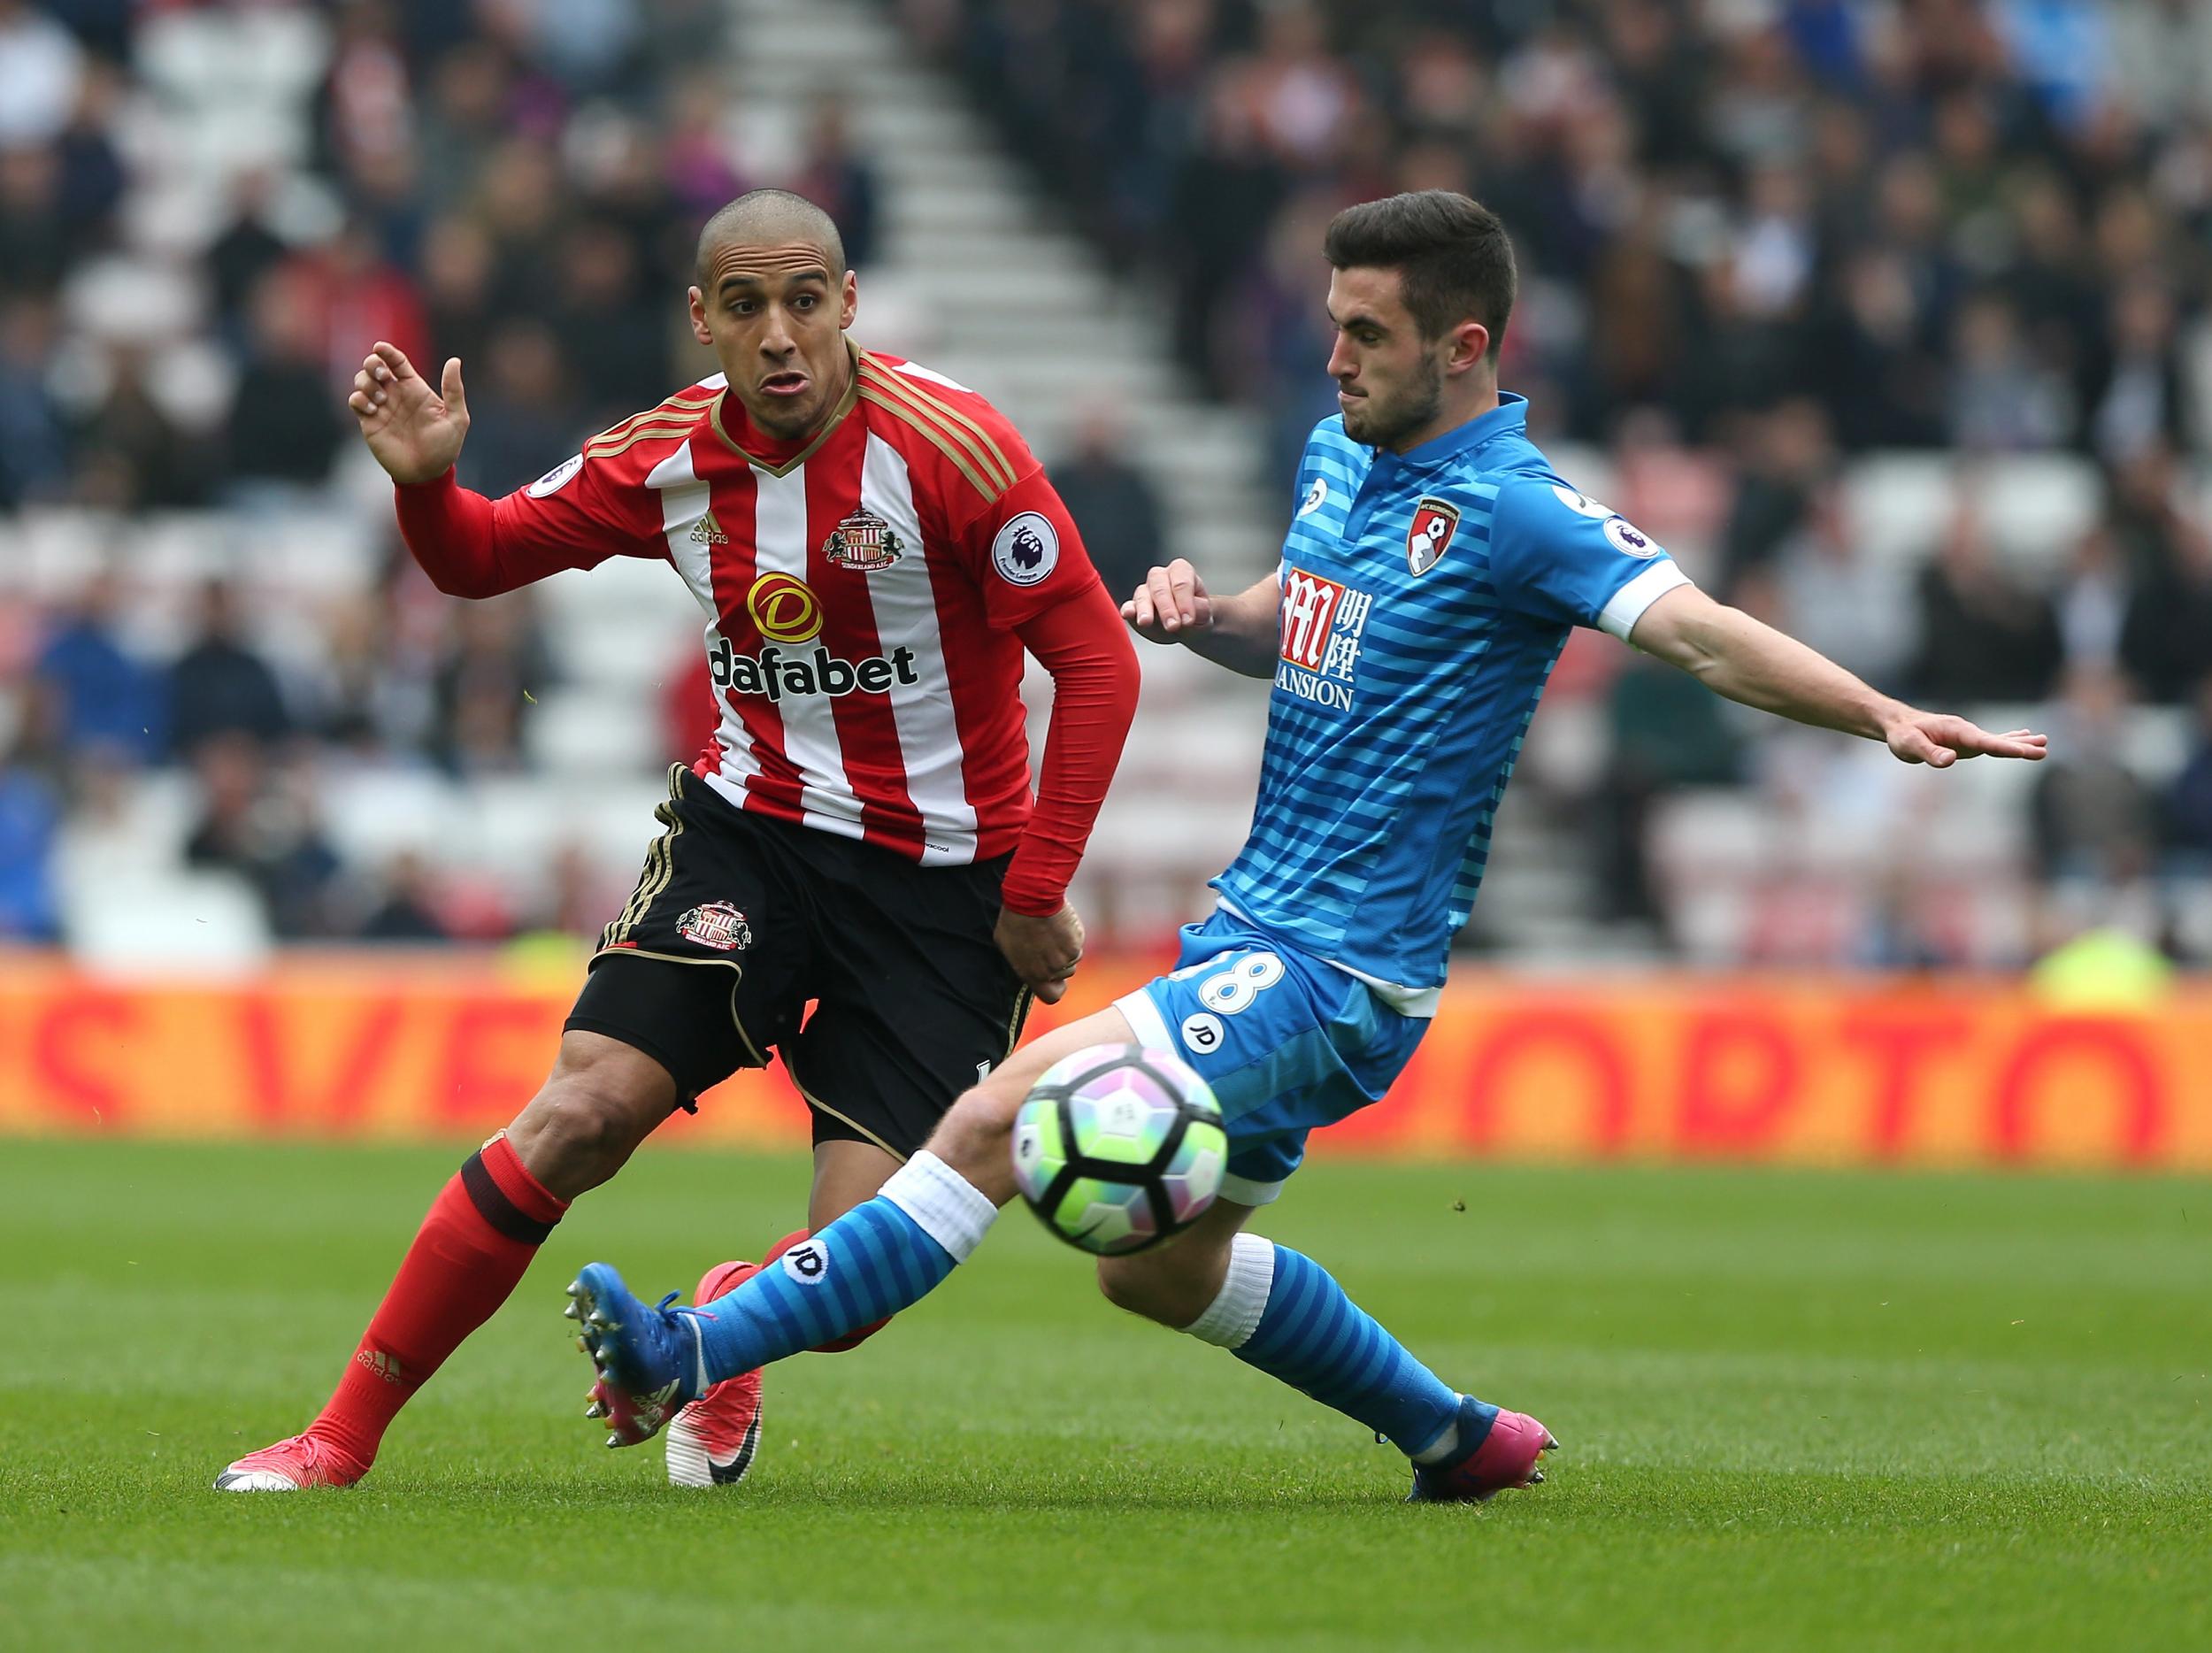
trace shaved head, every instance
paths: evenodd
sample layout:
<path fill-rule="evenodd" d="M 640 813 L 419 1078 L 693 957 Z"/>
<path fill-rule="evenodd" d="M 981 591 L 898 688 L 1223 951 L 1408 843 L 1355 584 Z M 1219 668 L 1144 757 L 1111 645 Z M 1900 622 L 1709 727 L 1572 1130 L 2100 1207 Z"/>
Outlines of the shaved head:
<path fill-rule="evenodd" d="M 702 288 L 709 285 L 715 252 L 727 245 L 764 246 L 799 242 L 812 245 L 822 252 L 833 282 L 845 273 L 845 255 L 839 232 L 827 212 L 806 197 L 783 189 L 765 188 L 750 191 L 718 209 L 702 227 L 696 250 L 696 279 Z"/>

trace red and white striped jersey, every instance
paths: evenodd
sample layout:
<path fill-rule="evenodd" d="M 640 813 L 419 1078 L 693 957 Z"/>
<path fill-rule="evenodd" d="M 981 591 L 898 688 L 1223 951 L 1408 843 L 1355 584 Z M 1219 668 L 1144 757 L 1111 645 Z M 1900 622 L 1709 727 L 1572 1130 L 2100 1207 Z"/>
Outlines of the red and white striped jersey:
<path fill-rule="evenodd" d="M 751 427 L 718 373 L 593 439 L 580 454 L 494 506 L 501 545 L 576 567 L 620 554 L 667 559 L 701 604 L 720 726 L 695 772 L 736 806 L 895 850 L 926 865 L 960 865 L 1011 851 L 1030 813 L 1031 782 L 1020 688 L 1025 651 L 1012 628 L 1098 582 L 1072 523 L 1041 467 L 1009 422 L 977 393 L 915 364 L 855 347 L 855 382 L 825 427 L 802 443 L 777 444 Z"/>

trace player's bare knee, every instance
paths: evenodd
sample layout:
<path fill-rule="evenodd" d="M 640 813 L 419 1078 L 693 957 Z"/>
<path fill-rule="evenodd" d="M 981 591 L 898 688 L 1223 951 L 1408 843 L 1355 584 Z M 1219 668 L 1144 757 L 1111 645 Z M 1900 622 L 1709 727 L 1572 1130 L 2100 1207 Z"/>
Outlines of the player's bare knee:
<path fill-rule="evenodd" d="M 927 1144 L 929 1150 L 1001 1203 L 1012 1194 L 1010 1141 L 1013 1121 L 1023 1097 L 987 1081 L 964 1093 L 944 1117 Z"/>
<path fill-rule="evenodd" d="M 1203 1312 L 1204 1303 L 1188 1312 L 1183 1312 L 1192 1293 L 1175 1271 L 1163 1267 L 1160 1257 L 1101 1257 L 1097 1269 L 1097 1280 L 1102 1295 L 1118 1308 L 1170 1326 L 1186 1326 Z"/>
<path fill-rule="evenodd" d="M 581 1049 L 572 1048 L 570 1035 L 552 1075 L 510 1127 L 509 1140 L 526 1168 L 557 1196 L 570 1199 L 609 1179 L 673 1105 L 673 1083 L 657 1063 L 627 1048 L 600 1049 L 609 1040 Z"/>

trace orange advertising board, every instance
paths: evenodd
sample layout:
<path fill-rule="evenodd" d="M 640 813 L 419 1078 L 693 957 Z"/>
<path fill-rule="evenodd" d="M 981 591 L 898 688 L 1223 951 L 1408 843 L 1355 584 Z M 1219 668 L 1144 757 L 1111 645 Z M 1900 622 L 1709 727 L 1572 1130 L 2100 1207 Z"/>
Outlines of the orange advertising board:
<path fill-rule="evenodd" d="M 2212 988 L 2183 988 L 2142 1015 L 2050 1013 L 2016 983 L 1652 976 L 1559 981 L 1467 972 L 1448 990 L 1441 1013 L 1388 1100 L 1317 1137 L 1316 1152 L 1442 1157 L 1689 1159 L 1817 1164 L 2014 1165 L 2212 1171 Z M 480 960 L 435 956 L 371 962 L 303 958 L 242 983 L 122 982 L 90 978 L 42 959 L 0 964 L 0 1133 L 450 1139 L 485 1135 L 509 1119 L 544 1076 L 572 992 L 573 972 L 516 975 Z M 736 1076 L 668 1130 L 702 1142 L 794 1146 L 806 1141 L 805 1112 L 779 1069 Z M 1066 1013 L 1095 1008 L 1146 977 L 1148 960 L 1088 964 L 1069 1005 L 1033 1019 L 1033 1032 Z"/>

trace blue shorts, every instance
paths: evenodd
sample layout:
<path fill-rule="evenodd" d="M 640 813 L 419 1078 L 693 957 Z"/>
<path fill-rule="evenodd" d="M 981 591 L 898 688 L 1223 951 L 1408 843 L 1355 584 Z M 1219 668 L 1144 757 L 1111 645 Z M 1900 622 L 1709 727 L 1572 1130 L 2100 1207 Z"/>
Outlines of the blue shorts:
<path fill-rule="evenodd" d="M 1307 1134 L 1379 1100 L 1406 1065 L 1428 1024 L 1426 1019 L 1402 1015 L 1358 979 L 1268 936 L 1224 910 L 1201 924 L 1183 927 L 1177 970 L 1116 1002 L 1142 1045 L 1173 1051 L 1208 1080 L 1223 1111 L 1231 1152 L 1222 1195 L 1242 1204 L 1263 1204 L 1274 1199 L 1302 1161 Z"/>

